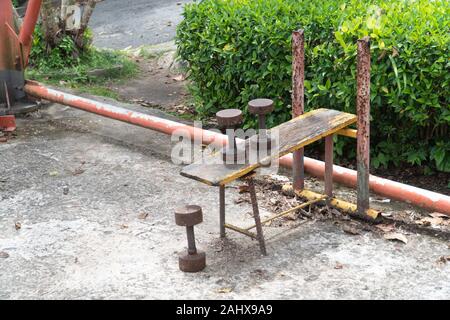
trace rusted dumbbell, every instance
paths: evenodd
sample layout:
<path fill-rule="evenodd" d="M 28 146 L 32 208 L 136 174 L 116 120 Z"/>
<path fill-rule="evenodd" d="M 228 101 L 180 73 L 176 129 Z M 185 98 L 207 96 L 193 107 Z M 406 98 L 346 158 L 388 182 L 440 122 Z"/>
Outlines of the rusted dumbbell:
<path fill-rule="evenodd" d="M 181 271 L 186 272 L 198 272 L 204 269 L 206 265 L 206 256 L 204 252 L 197 250 L 195 242 L 194 226 L 201 223 L 203 220 L 202 211 L 201 207 L 194 205 L 188 205 L 182 207 L 175 210 L 175 220 L 177 225 L 186 227 L 188 246 L 187 252 L 180 254 L 179 259 L 179 267 Z"/>
<path fill-rule="evenodd" d="M 231 162 L 235 163 L 245 157 L 245 150 L 240 150 L 236 143 L 236 138 L 234 130 L 238 128 L 242 124 L 243 120 L 242 111 L 235 109 L 226 109 L 220 111 L 216 113 L 216 117 L 218 124 L 221 129 L 226 131 L 228 138 L 228 144 L 226 148 L 222 151 L 223 159 L 226 162 L 232 161 Z"/>
<path fill-rule="evenodd" d="M 254 115 L 258 115 L 258 125 L 259 133 L 257 137 L 254 137 L 251 143 L 251 150 L 258 153 L 258 162 L 265 158 L 268 160 L 260 163 L 264 166 L 270 165 L 270 159 L 267 159 L 271 152 L 272 148 L 276 142 L 274 137 L 268 134 L 266 124 L 266 115 L 274 110 L 274 101 L 270 99 L 254 99 L 249 102 L 248 107 L 249 112 Z"/>
<path fill-rule="evenodd" d="M 258 116 L 258 121 L 259 133 L 257 145 L 258 143 L 258 147 L 264 144 L 269 151 L 271 148 L 271 138 L 267 135 L 266 118 L 266 114 L 268 114 L 274 110 L 274 104 L 273 100 L 267 99 L 255 99 L 250 101 L 248 105 L 248 109 L 250 113 Z"/>

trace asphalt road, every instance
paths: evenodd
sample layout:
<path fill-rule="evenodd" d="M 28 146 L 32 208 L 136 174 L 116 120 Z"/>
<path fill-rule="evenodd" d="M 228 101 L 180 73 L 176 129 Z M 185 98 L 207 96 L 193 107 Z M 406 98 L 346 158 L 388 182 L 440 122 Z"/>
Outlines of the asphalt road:
<path fill-rule="evenodd" d="M 94 33 L 94 46 L 105 48 L 122 49 L 130 46 L 135 47 L 146 44 L 156 44 L 169 41 L 174 38 L 176 31 L 176 26 L 182 19 L 183 4 L 193 1 L 185 0 L 131 0 L 127 1 L 117 0 L 105 0 L 97 5 L 90 23 Z"/>

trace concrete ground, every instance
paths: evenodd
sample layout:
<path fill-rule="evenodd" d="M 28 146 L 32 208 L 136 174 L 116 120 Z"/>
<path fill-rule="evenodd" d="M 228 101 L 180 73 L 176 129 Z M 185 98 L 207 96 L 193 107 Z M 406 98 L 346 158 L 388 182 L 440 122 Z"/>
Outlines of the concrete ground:
<path fill-rule="evenodd" d="M 0 146 L 0 299 L 262 299 L 450 299 L 450 264 L 435 262 L 443 255 L 449 255 L 448 243 L 438 238 L 417 234 L 408 234 L 409 243 L 389 242 L 369 231 L 352 237 L 331 221 L 310 221 L 282 227 L 265 227 L 269 256 L 261 257 L 256 242 L 238 234 L 228 232 L 228 238 L 222 242 L 218 236 L 218 193 L 216 189 L 179 176 L 181 167 L 173 164 L 169 157 L 171 148 L 170 137 L 61 106 L 53 105 L 33 116 L 18 121 L 17 137 Z M 177 252 L 184 250 L 186 244 L 185 231 L 174 223 L 173 210 L 186 203 L 202 205 L 204 212 L 204 222 L 196 228 L 198 246 L 207 253 L 207 268 L 199 274 L 185 274 L 178 270 Z M 227 221 L 241 225 L 251 224 L 250 205 L 245 202 L 236 205 L 237 190 L 230 187 L 227 191 Z M 132 106 L 137 109 L 152 113 L 159 112 Z"/>
<path fill-rule="evenodd" d="M 176 26 L 182 19 L 181 13 L 184 4 L 193 1 L 183 0 L 133 0 L 129 1 L 115 0 L 107 0 L 98 4 L 91 19 L 90 24 L 95 36 L 94 41 L 95 46 L 104 48 L 123 49 L 129 46 L 136 47 L 144 45 L 163 43 L 173 39 L 176 32 Z"/>

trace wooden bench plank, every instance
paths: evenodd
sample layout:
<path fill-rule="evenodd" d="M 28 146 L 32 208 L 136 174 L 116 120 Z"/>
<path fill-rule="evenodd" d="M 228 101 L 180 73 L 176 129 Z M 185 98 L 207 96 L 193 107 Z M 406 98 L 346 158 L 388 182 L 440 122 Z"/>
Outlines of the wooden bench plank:
<path fill-rule="evenodd" d="M 316 109 L 293 119 L 270 130 L 272 131 L 277 130 L 279 135 L 279 148 L 276 154 L 271 155 L 272 159 L 281 157 L 287 154 L 304 147 L 326 136 L 333 134 L 342 129 L 356 122 L 357 119 L 355 115 L 334 110 L 326 109 Z M 182 169 L 181 175 L 214 186 L 224 185 L 243 176 L 260 167 L 260 163 L 252 164 L 244 164 L 224 165 L 221 161 L 221 155 L 219 151 L 218 153 L 207 157 L 203 160 L 187 166 Z M 248 139 L 239 143 L 250 144 Z"/>

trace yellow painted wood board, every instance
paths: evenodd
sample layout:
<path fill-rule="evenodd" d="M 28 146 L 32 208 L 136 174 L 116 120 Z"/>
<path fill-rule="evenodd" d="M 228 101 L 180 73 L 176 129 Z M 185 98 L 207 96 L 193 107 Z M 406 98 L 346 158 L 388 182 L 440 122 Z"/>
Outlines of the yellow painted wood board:
<path fill-rule="evenodd" d="M 320 139 L 337 132 L 356 122 L 357 118 L 355 115 L 335 110 L 325 109 L 317 109 L 299 116 L 274 128 L 269 130 L 272 134 L 276 133 L 279 138 L 278 150 L 272 154 L 268 158 L 272 159 L 279 158 L 287 154 L 304 147 Z M 218 152 L 188 166 L 182 168 L 181 175 L 214 186 L 224 185 L 230 182 L 242 177 L 256 169 L 262 166 L 260 163 L 253 163 L 225 165 L 222 161 L 222 154 Z M 247 149 L 250 143 L 249 139 L 242 142 Z M 265 162 L 267 158 L 259 162 Z"/>

